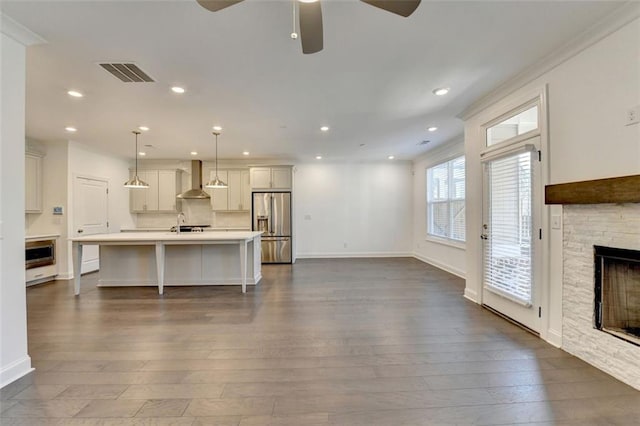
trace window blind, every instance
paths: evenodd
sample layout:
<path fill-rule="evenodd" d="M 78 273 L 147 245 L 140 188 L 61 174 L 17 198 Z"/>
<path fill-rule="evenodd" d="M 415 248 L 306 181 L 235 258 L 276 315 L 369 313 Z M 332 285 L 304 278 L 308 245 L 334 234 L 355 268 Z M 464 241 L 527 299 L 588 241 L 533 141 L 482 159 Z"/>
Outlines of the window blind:
<path fill-rule="evenodd" d="M 489 195 L 485 232 L 489 238 L 485 240 L 484 273 L 484 283 L 486 288 L 503 296 L 525 305 L 530 305 L 532 301 L 532 225 L 532 152 L 521 152 L 485 162 Z"/>

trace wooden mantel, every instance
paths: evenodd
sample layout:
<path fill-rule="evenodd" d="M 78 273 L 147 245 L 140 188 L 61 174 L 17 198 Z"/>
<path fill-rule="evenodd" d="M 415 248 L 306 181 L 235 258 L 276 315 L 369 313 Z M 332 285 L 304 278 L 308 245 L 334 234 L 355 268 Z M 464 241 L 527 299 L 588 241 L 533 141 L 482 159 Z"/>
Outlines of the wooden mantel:
<path fill-rule="evenodd" d="M 545 186 L 545 204 L 590 204 L 613 203 L 640 203 L 640 175 L 627 176 L 559 184 Z"/>

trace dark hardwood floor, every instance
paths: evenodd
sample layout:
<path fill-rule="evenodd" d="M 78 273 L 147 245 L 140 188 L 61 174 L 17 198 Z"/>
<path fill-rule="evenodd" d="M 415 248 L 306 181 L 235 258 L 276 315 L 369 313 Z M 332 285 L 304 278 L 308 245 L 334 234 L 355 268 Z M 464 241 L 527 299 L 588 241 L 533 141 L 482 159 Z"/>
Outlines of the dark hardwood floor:
<path fill-rule="evenodd" d="M 83 276 L 81 297 L 74 297 L 72 281 L 59 281 L 27 289 L 29 352 L 37 371 L 1 390 L 0 425 L 387 425 L 510 424 L 632 425 L 640 423 L 640 393 L 463 298 L 463 280 L 413 259 L 300 260 L 294 265 L 263 266 L 264 280 L 242 296 L 239 287 L 168 287 L 160 297 L 156 288 L 96 288 L 97 274 Z"/>

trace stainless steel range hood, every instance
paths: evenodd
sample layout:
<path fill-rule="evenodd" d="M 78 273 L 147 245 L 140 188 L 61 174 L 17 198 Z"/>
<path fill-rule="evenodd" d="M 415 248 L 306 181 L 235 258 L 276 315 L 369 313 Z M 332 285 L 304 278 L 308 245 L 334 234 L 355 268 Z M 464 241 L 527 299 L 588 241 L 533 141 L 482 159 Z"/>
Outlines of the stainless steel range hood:
<path fill-rule="evenodd" d="M 199 160 L 191 160 L 192 167 L 191 174 L 192 182 L 191 189 L 182 193 L 176 196 L 181 199 L 209 199 L 211 196 L 202 189 L 202 162 Z"/>

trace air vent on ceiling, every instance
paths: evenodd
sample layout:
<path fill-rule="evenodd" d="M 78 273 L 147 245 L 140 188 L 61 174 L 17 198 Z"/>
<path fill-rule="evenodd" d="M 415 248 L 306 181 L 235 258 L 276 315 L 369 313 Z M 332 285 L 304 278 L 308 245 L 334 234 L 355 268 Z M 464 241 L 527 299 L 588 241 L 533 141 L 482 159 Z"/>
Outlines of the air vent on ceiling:
<path fill-rule="evenodd" d="M 136 65 L 132 63 L 99 63 L 100 66 L 123 82 L 154 82 L 154 80 Z"/>

